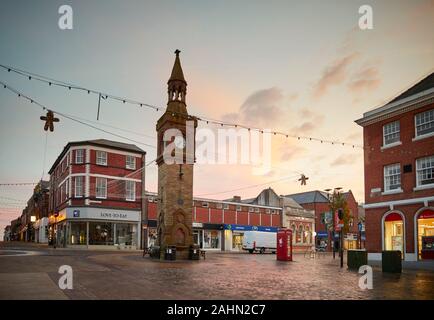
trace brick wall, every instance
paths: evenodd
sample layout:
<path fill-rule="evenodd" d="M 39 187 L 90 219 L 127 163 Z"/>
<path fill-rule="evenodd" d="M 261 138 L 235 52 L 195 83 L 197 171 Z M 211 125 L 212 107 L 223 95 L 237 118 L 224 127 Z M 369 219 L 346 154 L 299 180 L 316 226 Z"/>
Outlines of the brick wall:
<path fill-rule="evenodd" d="M 385 120 L 364 127 L 364 143 L 366 147 L 364 154 L 365 163 L 364 167 L 365 173 L 365 201 L 367 204 L 372 203 L 413 198 L 424 197 L 433 195 L 433 189 L 429 190 L 412 191 L 416 184 L 416 159 L 434 154 L 434 137 L 425 138 L 417 141 L 411 141 L 415 136 L 415 129 L 414 118 L 415 114 L 434 108 L 434 103 L 422 108 Z M 377 194 L 371 198 L 371 189 L 376 188 L 380 188 L 384 192 L 384 179 L 383 174 L 384 166 L 396 163 L 401 163 L 401 187 L 404 192 L 391 195 L 385 195 Z M 402 145 L 395 146 L 387 149 L 381 150 L 383 143 L 383 125 L 398 120 L 400 121 L 400 138 Z M 403 165 L 412 164 L 412 172 L 408 173 L 403 173 Z"/>

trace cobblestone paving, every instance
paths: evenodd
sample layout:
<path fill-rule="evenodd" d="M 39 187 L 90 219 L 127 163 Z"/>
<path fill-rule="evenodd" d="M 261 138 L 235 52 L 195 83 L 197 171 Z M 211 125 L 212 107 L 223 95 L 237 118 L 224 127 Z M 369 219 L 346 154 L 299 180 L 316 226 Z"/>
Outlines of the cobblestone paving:
<path fill-rule="evenodd" d="M 141 252 L 104 252 L 38 248 L 27 249 L 37 251 L 39 255 L 15 256 L 0 256 L 0 295 L 0 299 L 20 299 L 20 290 L 34 292 L 34 297 L 26 293 L 25 297 L 30 299 L 63 298 L 63 295 L 70 299 L 256 299 L 434 299 L 434 272 L 421 270 L 406 270 L 401 274 L 383 274 L 378 267 L 374 267 L 373 290 L 361 290 L 358 286 L 359 276 L 357 272 L 339 268 L 339 259 L 333 260 L 330 255 L 315 259 L 308 259 L 296 254 L 293 262 L 277 262 L 274 255 L 268 254 L 261 255 L 217 253 L 208 253 L 205 261 L 156 261 L 149 258 L 142 258 Z M 57 283 L 60 276 L 57 272 L 58 267 L 65 264 L 72 266 L 74 273 L 74 289 L 57 292 Z M 20 274 L 25 274 L 20 284 L 16 287 Z M 33 282 L 30 274 L 39 274 Z M 9 274 L 15 281 L 5 281 Z M 15 288 L 10 288 L 11 283 L 15 283 Z M 48 293 L 47 287 L 52 288 Z"/>

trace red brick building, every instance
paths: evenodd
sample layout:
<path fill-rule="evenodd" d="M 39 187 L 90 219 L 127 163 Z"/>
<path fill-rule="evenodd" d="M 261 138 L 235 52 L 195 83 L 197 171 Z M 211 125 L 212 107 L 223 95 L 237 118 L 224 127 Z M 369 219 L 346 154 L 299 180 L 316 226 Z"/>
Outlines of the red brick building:
<path fill-rule="evenodd" d="M 210 250 L 238 251 L 242 250 L 242 241 L 244 232 L 254 230 L 269 232 L 277 232 L 277 228 L 282 226 L 282 207 L 263 205 L 254 205 L 240 202 L 224 201 L 211 199 L 197 198 L 195 197 L 193 201 L 193 210 L 192 214 L 193 222 L 193 241 L 204 249 Z M 158 195 L 155 193 L 147 193 L 148 201 L 148 230 L 149 238 L 148 242 L 149 246 L 153 245 L 157 237 L 157 213 Z"/>
<path fill-rule="evenodd" d="M 50 169 L 50 194 L 49 213 L 51 241 L 61 246 L 82 246 L 103 248 L 116 246 L 120 248 L 139 248 L 141 242 L 142 196 L 145 156 L 145 152 L 134 145 L 101 139 L 87 141 L 71 142 L 67 144 Z"/>
<path fill-rule="evenodd" d="M 365 207 L 366 231 L 366 245 L 370 259 L 381 260 L 381 250 L 400 250 L 404 259 L 410 261 L 433 258 L 434 228 L 434 73 L 433 73 L 385 105 L 365 113 L 362 118 L 355 122 L 363 127 L 364 135 Z"/>
<path fill-rule="evenodd" d="M 323 191 L 316 190 L 300 193 L 287 195 L 286 197 L 292 198 L 306 210 L 313 210 L 315 214 L 315 228 L 317 245 L 320 245 L 321 241 L 325 242 L 331 251 L 332 237 L 330 230 L 330 224 L 332 224 L 332 216 L 329 205 L 329 195 Z M 357 225 L 358 221 L 358 205 L 351 190 L 342 194 L 346 201 L 349 209 L 350 216 L 352 216 L 352 221 L 350 224 L 350 229 L 348 234 L 344 235 L 344 248 L 356 248 L 357 246 L 358 229 Z"/>
<path fill-rule="evenodd" d="M 305 251 L 312 246 L 314 225 L 313 212 L 304 209 L 295 203 L 288 203 L 287 198 L 276 195 L 272 189 L 265 189 L 255 198 L 242 200 L 240 196 L 225 200 L 206 199 L 194 197 L 193 204 L 193 242 L 206 250 L 241 251 L 244 233 L 253 230 L 276 233 L 279 227 L 295 228 L 293 240 L 294 251 Z M 148 215 L 149 245 L 153 245 L 157 237 L 157 209 L 158 197 L 156 193 L 147 193 L 148 201 Z M 271 195 L 264 198 L 264 194 Z"/>

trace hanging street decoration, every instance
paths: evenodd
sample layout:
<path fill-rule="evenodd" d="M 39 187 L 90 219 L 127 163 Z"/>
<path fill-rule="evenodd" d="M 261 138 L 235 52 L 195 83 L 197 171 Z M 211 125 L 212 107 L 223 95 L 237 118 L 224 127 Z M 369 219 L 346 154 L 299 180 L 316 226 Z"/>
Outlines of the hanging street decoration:
<path fill-rule="evenodd" d="M 40 119 L 44 121 L 45 121 L 44 129 L 46 132 L 49 128 L 50 132 L 53 132 L 54 130 L 54 122 L 59 122 L 59 118 L 55 118 L 54 115 L 53 111 L 49 110 L 48 111 L 46 115 L 47 116 L 41 116 Z"/>
<path fill-rule="evenodd" d="M 32 81 L 34 80 L 46 83 L 51 87 L 54 86 L 61 87 L 81 91 L 98 95 L 98 101 L 97 120 L 99 120 L 100 106 L 101 98 L 105 100 L 109 99 L 142 107 L 146 107 L 158 111 L 166 111 L 166 109 L 162 107 L 138 101 L 125 97 L 121 97 L 106 93 L 58 80 L 39 75 L 23 70 L 1 64 L 0 67 L 6 70 L 27 78 Z M 272 130 L 271 133 L 275 136 L 280 136 L 288 138 L 293 138 L 298 140 L 315 141 L 332 145 L 338 145 L 360 149 L 365 149 L 364 146 L 337 140 L 330 140 L 321 138 L 305 136 Z M 208 124 L 217 125 L 221 127 L 225 127 L 244 128 L 250 130 L 256 131 L 262 134 L 266 133 L 264 129 L 247 126 L 242 124 L 225 122 L 200 116 L 195 116 L 196 120 Z M 185 117 L 183 113 L 172 112 L 181 117 Z M 189 115 L 187 119 L 190 120 L 191 115 Z"/>
<path fill-rule="evenodd" d="M 301 183 L 302 186 L 307 184 L 306 182 L 309 178 L 307 177 L 303 174 L 301 174 L 301 177 L 297 180 L 302 182 Z"/>

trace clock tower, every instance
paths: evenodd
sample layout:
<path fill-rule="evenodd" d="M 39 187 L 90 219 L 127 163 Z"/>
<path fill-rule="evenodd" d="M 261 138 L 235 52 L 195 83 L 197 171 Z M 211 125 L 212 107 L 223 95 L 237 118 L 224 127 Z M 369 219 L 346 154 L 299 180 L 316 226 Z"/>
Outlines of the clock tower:
<path fill-rule="evenodd" d="M 168 84 L 168 98 L 167 109 L 158 121 L 156 126 L 158 143 L 157 152 L 158 178 L 158 213 L 157 222 L 158 238 L 157 242 L 161 249 L 160 258 L 164 257 L 164 251 L 167 246 L 176 246 L 176 259 L 188 259 L 190 247 L 193 243 L 192 222 L 193 200 L 193 168 L 195 156 L 195 130 L 197 126 L 197 119 L 188 115 L 186 101 L 187 83 L 184 78 L 179 56 L 180 50 L 175 50 L 176 55 L 174 64 Z"/>

